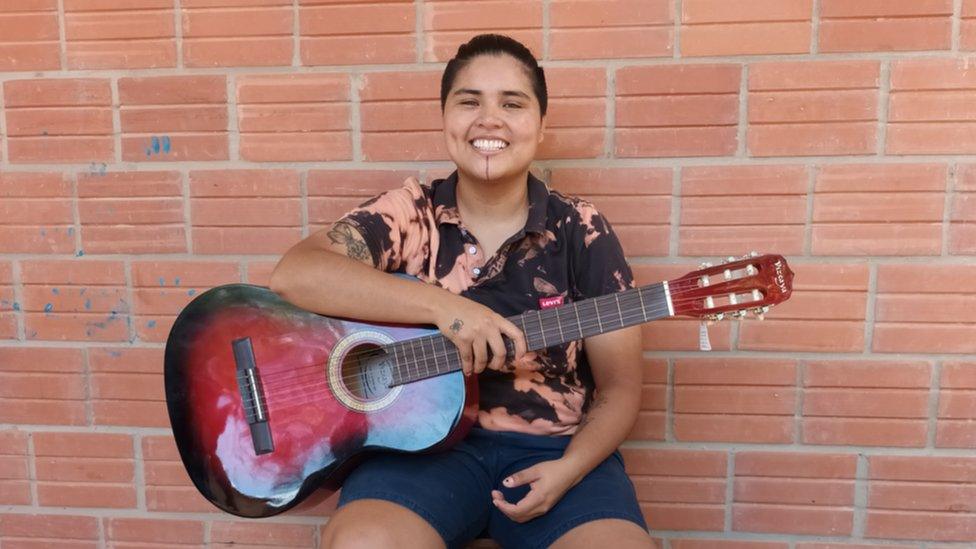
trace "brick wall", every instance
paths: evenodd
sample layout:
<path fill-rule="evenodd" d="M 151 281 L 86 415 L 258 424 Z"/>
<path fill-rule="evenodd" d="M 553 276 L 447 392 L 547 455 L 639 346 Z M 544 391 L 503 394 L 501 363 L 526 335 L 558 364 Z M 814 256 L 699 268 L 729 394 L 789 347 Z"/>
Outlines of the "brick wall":
<path fill-rule="evenodd" d="M 613 220 L 640 281 L 647 283 L 684 274 L 703 261 L 754 250 L 784 253 L 796 271 L 795 296 L 760 323 L 751 319 L 712 326 L 712 353 L 697 352 L 698 324 L 690 320 L 661 321 L 645 326 L 644 409 L 624 452 L 644 510 L 663 548 L 816 549 L 971 547 L 976 540 L 976 119 L 976 0 L 478 0 L 468 1 L 194 0 L 16 0 L 0 4 L 0 547 L 316 546 L 333 503 L 257 523 L 218 513 L 188 483 L 169 433 L 162 384 L 162 348 L 175 314 L 198 292 L 231 281 L 264 284 L 281 252 L 365 198 L 415 175 L 429 181 L 451 170 L 441 138 L 437 98 L 440 72 L 458 44 L 481 30 L 509 33 L 532 47 L 548 71 L 552 98 L 548 133 L 535 172 L 557 188 L 589 198 Z"/>

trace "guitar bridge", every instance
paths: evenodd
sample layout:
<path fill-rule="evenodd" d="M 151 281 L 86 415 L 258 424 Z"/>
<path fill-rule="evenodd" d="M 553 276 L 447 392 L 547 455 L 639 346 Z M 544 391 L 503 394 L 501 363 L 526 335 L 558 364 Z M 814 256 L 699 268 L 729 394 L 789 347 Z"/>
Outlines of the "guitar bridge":
<path fill-rule="evenodd" d="M 238 386 L 250 431 L 255 453 L 259 455 L 272 452 L 274 447 L 268 420 L 267 411 L 264 400 L 264 394 L 259 371 L 257 370 L 250 338 L 243 338 L 232 341 L 232 344 L 237 373 Z"/>

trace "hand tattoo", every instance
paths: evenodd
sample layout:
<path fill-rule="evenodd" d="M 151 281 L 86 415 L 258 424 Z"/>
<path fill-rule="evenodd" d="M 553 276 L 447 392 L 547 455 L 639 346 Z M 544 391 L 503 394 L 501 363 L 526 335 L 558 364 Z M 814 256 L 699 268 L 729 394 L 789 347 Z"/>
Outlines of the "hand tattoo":
<path fill-rule="evenodd" d="M 455 319 L 453 323 L 451 324 L 450 329 L 454 334 L 457 334 L 463 326 L 463 322 L 459 319 Z"/>
<path fill-rule="evenodd" d="M 328 231 L 327 235 L 334 244 L 343 244 L 346 248 L 348 257 L 362 261 L 364 260 L 372 262 L 372 255 L 368 248 L 362 240 L 355 238 L 358 236 L 351 227 L 344 223 L 337 223 Z"/>

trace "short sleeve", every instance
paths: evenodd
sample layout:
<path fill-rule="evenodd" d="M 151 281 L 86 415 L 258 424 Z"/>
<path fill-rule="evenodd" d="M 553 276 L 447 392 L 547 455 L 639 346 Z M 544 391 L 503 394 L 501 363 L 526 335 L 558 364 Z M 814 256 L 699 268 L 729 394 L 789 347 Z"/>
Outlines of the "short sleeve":
<path fill-rule="evenodd" d="M 424 189 L 414 177 L 407 179 L 401 187 L 381 193 L 348 212 L 336 222 L 349 225 L 359 232 L 372 254 L 377 268 L 390 272 L 406 272 L 413 275 L 421 268 L 429 251 L 429 243 L 433 222 L 431 208 Z"/>
<path fill-rule="evenodd" d="M 588 202 L 580 200 L 575 205 L 578 218 L 574 220 L 576 224 L 573 231 L 575 257 L 574 265 L 576 288 L 581 298 L 590 298 L 622 291 L 634 287 L 634 280 L 631 268 L 626 261 L 621 244 L 609 221 Z"/>

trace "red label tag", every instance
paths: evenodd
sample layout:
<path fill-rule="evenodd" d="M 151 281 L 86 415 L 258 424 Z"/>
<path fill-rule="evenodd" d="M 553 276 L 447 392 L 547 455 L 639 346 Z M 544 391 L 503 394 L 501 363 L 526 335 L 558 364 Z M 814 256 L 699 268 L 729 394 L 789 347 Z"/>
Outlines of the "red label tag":
<path fill-rule="evenodd" d="M 540 309 L 546 309 L 556 307 L 562 305 L 564 301 L 564 296 L 560 295 L 555 296 L 540 298 L 539 301 Z"/>

